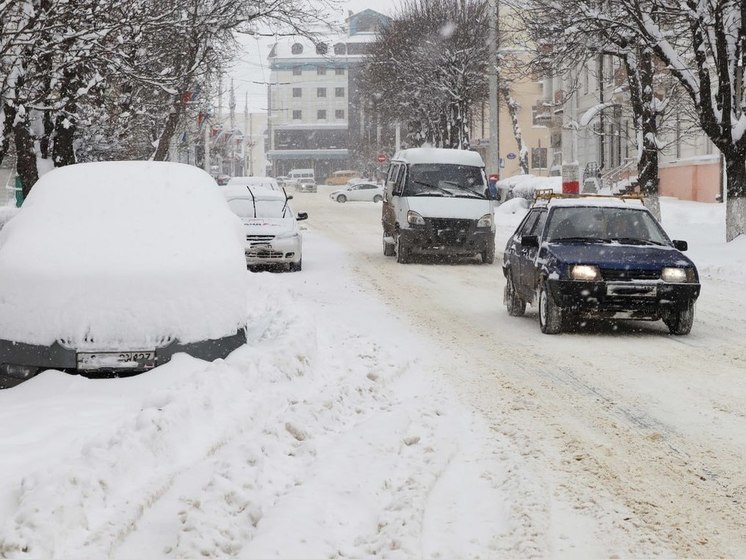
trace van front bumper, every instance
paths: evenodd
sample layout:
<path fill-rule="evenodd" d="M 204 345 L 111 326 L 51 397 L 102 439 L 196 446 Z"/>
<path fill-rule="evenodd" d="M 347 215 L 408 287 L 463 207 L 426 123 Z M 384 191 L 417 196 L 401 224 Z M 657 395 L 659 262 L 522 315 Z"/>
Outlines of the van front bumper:
<path fill-rule="evenodd" d="M 399 233 L 402 242 L 406 243 L 410 250 L 415 253 L 430 255 L 476 255 L 486 251 L 494 251 L 495 245 L 495 233 L 489 228 L 476 228 L 476 221 L 470 220 L 447 220 L 426 220 L 426 226 L 417 226 L 407 229 L 401 229 Z"/>

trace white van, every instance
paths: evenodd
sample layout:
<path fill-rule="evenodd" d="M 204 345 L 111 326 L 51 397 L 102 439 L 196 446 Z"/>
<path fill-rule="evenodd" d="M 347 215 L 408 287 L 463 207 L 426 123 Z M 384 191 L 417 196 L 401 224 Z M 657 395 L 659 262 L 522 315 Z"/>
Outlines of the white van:
<path fill-rule="evenodd" d="M 300 179 L 315 179 L 314 169 L 310 168 L 306 169 L 293 169 L 288 173 L 287 177 L 289 181 L 297 183 L 300 182 Z"/>
<path fill-rule="evenodd" d="M 399 151 L 391 161 L 386 180 L 382 213 L 383 237 L 383 251 L 386 256 L 396 256 L 399 263 L 408 262 L 413 254 L 473 256 L 480 255 L 483 263 L 493 264 L 495 256 L 494 202 L 487 197 L 487 184 L 483 160 L 476 151 L 433 148 L 415 148 Z"/>

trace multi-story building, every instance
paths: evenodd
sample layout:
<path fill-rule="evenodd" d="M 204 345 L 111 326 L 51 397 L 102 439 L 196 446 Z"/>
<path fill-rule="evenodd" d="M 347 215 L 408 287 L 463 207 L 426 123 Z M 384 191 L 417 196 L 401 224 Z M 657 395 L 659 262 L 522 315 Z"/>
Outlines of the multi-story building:
<path fill-rule="evenodd" d="M 268 89 L 268 119 L 266 147 L 272 175 L 285 175 L 293 168 L 314 168 L 317 179 L 322 179 L 336 170 L 354 168 L 352 149 L 366 130 L 365 106 L 360 100 L 360 93 L 355 85 L 356 77 L 369 46 L 376 39 L 377 33 L 387 18 L 371 9 L 348 16 L 345 33 L 321 35 L 315 41 L 294 37 L 278 41 L 271 50 L 269 57 L 271 71 Z"/>
<path fill-rule="evenodd" d="M 605 182 L 628 181 L 634 182 L 637 174 L 637 144 L 625 74 L 619 62 L 612 57 L 604 56 L 581 67 L 571 76 L 545 80 L 542 104 L 545 108 L 545 119 L 551 130 L 552 145 L 560 144 L 553 163 L 578 163 L 581 177 L 596 173 L 604 177 Z M 694 123 L 686 121 L 685 111 L 676 111 L 664 122 L 659 122 L 659 143 L 664 147 L 659 155 L 659 195 L 677 197 L 681 199 L 714 202 L 721 192 L 721 169 L 719 155 L 713 144 Z"/>

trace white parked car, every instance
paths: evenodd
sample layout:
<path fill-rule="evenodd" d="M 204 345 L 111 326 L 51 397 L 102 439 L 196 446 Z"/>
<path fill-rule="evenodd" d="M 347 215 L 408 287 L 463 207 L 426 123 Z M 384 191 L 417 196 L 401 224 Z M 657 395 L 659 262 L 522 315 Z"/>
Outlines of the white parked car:
<path fill-rule="evenodd" d="M 247 293 L 241 222 L 233 215 L 211 176 L 196 167 L 175 163 L 144 161 L 82 163 L 56 169 L 43 176 L 34 186 L 19 212 L 0 230 L 0 387 L 10 387 L 49 368 L 89 374 L 122 375 L 149 369 L 168 361 L 178 351 L 209 360 L 222 358 L 245 342 Z"/>
<path fill-rule="evenodd" d="M 294 214 L 289 202 L 293 198 L 284 192 L 258 188 L 242 189 L 233 188 L 225 192 L 226 198 L 232 211 L 241 218 L 244 225 L 244 249 L 246 266 L 251 269 L 264 266 L 281 267 L 290 271 L 300 271 L 302 267 L 302 236 L 297 222 L 309 218 L 306 212 Z"/>
<path fill-rule="evenodd" d="M 383 200 L 383 195 L 384 191 L 383 186 L 368 182 L 358 182 L 349 185 L 344 188 L 334 191 L 329 195 L 331 199 L 340 203 L 344 203 L 348 201 L 366 201 L 379 202 Z"/>
<path fill-rule="evenodd" d="M 231 177 L 225 185 L 230 187 L 239 186 L 248 186 L 254 188 L 263 188 L 273 190 L 282 190 L 281 186 L 275 178 L 263 176 L 240 176 L 236 177 Z"/>
<path fill-rule="evenodd" d="M 317 192 L 317 184 L 313 178 L 300 178 L 296 184 L 295 182 L 295 187 L 298 192 L 308 192 L 313 193 Z"/>

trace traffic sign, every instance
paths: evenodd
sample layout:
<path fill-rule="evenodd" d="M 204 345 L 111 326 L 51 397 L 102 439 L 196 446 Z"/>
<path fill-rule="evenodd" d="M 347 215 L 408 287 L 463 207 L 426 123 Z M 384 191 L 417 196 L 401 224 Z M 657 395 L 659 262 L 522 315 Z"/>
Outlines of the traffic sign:
<path fill-rule="evenodd" d="M 381 153 L 380 152 L 377 156 L 377 161 L 378 163 L 382 163 L 386 162 L 387 158 L 385 154 Z"/>

